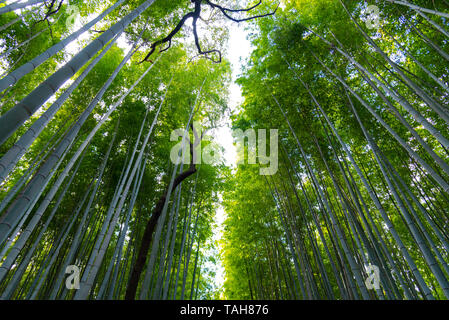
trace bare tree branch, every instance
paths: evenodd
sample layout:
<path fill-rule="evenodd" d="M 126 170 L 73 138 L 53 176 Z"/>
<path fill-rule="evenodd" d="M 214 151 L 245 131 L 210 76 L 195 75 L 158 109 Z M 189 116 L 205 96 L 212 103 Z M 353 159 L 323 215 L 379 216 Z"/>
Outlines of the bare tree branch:
<path fill-rule="evenodd" d="M 257 7 L 261 4 L 260 0 L 259 3 L 252 7 L 245 9 L 228 9 L 213 3 L 208 0 L 203 0 L 212 7 L 215 8 L 219 9 L 225 17 L 226 17 L 232 21 L 237 22 L 237 23 L 251 20 L 264 17 L 270 16 L 275 14 L 279 6 L 279 3 L 274 11 L 266 14 L 258 15 L 246 18 L 241 19 L 237 19 L 232 17 L 227 13 L 230 12 L 247 12 L 252 10 Z"/>
<path fill-rule="evenodd" d="M 196 16 L 193 21 L 193 32 L 195 40 L 195 44 L 199 53 L 199 55 L 203 55 L 206 58 L 210 60 L 215 63 L 221 63 L 222 57 L 221 53 L 220 51 L 215 49 L 213 50 L 206 51 L 202 51 L 200 44 L 199 39 L 197 32 L 197 26 L 196 24 L 198 19 Z M 215 60 L 209 57 L 208 55 L 212 53 L 217 53 L 219 57 L 218 60 Z"/>
<path fill-rule="evenodd" d="M 258 7 L 262 2 L 262 0 L 261 0 L 255 5 L 249 8 L 243 9 L 231 9 L 225 8 L 216 4 L 213 3 L 207 0 L 205 0 L 207 4 L 208 4 L 213 7 L 216 8 L 220 9 L 220 11 L 225 10 L 223 11 L 232 12 L 248 12 Z"/>
<path fill-rule="evenodd" d="M 44 18 L 36 22 L 37 23 L 45 21 L 48 21 L 48 18 L 52 15 L 56 14 L 61 8 L 64 1 L 65 0 L 61 0 L 59 3 L 59 4 L 56 9 L 53 10 L 54 7 L 57 1 L 58 0 L 52 0 L 50 4 L 48 6 L 45 2 L 45 5 L 47 8 L 48 9 L 46 14 Z"/>
<path fill-rule="evenodd" d="M 263 2 L 261 0 L 256 4 L 248 8 L 238 9 L 232 9 L 223 7 L 208 0 L 190 0 L 195 6 L 194 11 L 190 12 L 183 16 L 179 23 L 176 26 L 170 33 L 169 35 L 162 39 L 156 41 L 151 44 L 149 53 L 145 57 L 140 63 L 147 61 L 151 61 L 149 59 L 156 50 L 157 47 L 168 42 L 168 46 L 160 51 L 161 52 L 167 51 L 171 47 L 172 39 L 182 28 L 187 20 L 191 18 L 193 19 L 193 33 L 195 41 L 195 44 L 199 54 L 191 59 L 190 62 L 195 58 L 200 56 L 210 60 L 216 63 L 220 63 L 222 60 L 222 56 L 221 51 L 216 49 L 203 51 L 201 47 L 197 31 L 197 23 L 198 19 L 205 21 L 201 16 L 202 4 L 205 4 L 209 6 L 213 9 L 217 9 L 228 19 L 238 23 L 274 15 L 279 7 L 279 3 L 274 11 L 266 14 L 257 15 L 241 19 L 235 18 L 230 15 L 232 13 L 249 12 L 258 7 Z M 218 59 L 213 59 L 210 55 L 213 54 L 218 54 Z"/>
<path fill-rule="evenodd" d="M 173 30 L 169 35 L 164 38 L 153 43 L 150 47 L 150 51 L 141 63 L 145 61 L 148 61 L 149 57 L 153 54 L 158 46 L 167 42 L 171 42 L 172 38 L 180 31 L 187 20 L 194 17 L 196 13 L 196 9 L 195 12 L 191 12 L 185 15 Z M 199 12 L 198 15 L 199 17 Z"/>

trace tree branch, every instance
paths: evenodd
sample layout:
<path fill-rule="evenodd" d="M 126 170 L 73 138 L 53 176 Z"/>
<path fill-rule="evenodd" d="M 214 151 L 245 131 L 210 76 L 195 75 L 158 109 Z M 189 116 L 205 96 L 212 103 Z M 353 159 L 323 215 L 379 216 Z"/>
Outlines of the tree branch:
<path fill-rule="evenodd" d="M 193 12 L 189 12 L 191 13 L 186 14 L 177 25 L 169 35 L 162 39 L 154 42 L 150 47 L 150 51 L 147 55 L 140 63 L 147 61 L 150 57 L 155 51 L 158 46 L 167 42 L 171 42 L 172 38 L 180 31 L 185 23 L 189 18 L 193 18 L 196 14 Z M 167 49 L 163 51 L 165 51 L 169 48 L 165 48 Z"/>
<path fill-rule="evenodd" d="M 224 10 L 228 12 L 248 12 L 254 9 L 259 6 L 262 2 L 262 0 L 261 0 L 255 5 L 249 8 L 243 9 L 231 9 L 225 8 L 216 4 L 213 3 L 207 0 L 205 0 L 206 2 L 206 3 L 215 8 L 219 8 L 220 10 Z"/>
<path fill-rule="evenodd" d="M 65 0 L 61 0 L 59 3 L 58 7 L 54 10 L 53 9 L 57 0 L 52 0 L 50 4 L 51 5 L 46 5 L 46 2 L 45 5 L 47 8 L 48 9 L 46 14 L 44 18 L 36 22 L 37 23 L 42 22 L 46 20 L 48 21 L 48 18 L 52 15 L 56 14 L 61 8 L 64 1 Z"/>
<path fill-rule="evenodd" d="M 210 60 L 215 63 L 221 63 L 222 57 L 221 51 L 215 49 L 213 50 L 206 51 L 202 51 L 200 44 L 199 39 L 197 32 L 197 27 L 196 25 L 198 18 L 194 18 L 193 23 L 193 31 L 195 42 L 199 55 L 203 55 L 206 58 Z M 218 53 L 219 59 L 217 60 L 215 60 L 209 57 L 210 56 L 207 55 L 212 53 Z"/>
<path fill-rule="evenodd" d="M 237 19 L 232 17 L 227 13 L 230 12 L 248 12 L 252 10 L 260 5 L 262 1 L 260 0 L 258 4 L 257 4 L 252 7 L 244 9 L 229 9 L 216 4 L 211 2 L 208 0 L 203 0 L 212 7 L 220 10 L 224 16 L 232 21 L 239 23 L 241 22 L 253 20 L 259 18 L 270 16 L 275 14 L 276 13 L 280 3 L 277 4 L 277 6 L 274 11 L 266 14 L 263 14 L 250 17 L 241 19 Z"/>
<path fill-rule="evenodd" d="M 156 50 L 157 47 L 168 42 L 168 46 L 160 51 L 161 52 L 167 51 L 171 47 L 172 39 L 182 28 L 188 19 L 193 18 L 193 33 L 195 40 L 195 44 L 199 54 L 191 59 L 190 61 L 199 56 L 201 56 L 214 62 L 219 64 L 222 60 L 222 56 L 221 51 L 216 49 L 205 51 L 202 50 L 197 31 L 197 23 L 198 19 L 203 20 L 201 17 L 202 3 L 209 5 L 213 9 L 218 9 L 224 16 L 230 20 L 238 23 L 264 17 L 270 16 L 275 14 L 278 8 L 280 3 L 278 2 L 276 9 L 272 12 L 265 14 L 257 15 L 245 18 L 239 19 L 232 17 L 229 13 L 249 12 L 258 7 L 263 2 L 261 0 L 256 4 L 248 8 L 238 9 L 231 9 L 223 7 L 208 0 L 191 0 L 195 5 L 194 11 L 187 13 L 170 33 L 169 35 L 162 39 L 158 40 L 151 44 L 149 53 L 145 57 L 140 63 L 147 61 L 151 61 L 149 59 Z M 208 55 L 214 53 L 218 54 L 218 58 L 216 61 Z"/>

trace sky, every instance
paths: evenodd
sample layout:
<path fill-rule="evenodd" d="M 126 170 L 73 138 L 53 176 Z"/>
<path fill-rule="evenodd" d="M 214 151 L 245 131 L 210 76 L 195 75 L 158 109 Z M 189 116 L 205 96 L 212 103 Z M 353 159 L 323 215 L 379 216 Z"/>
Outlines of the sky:
<path fill-rule="evenodd" d="M 229 22 L 230 36 L 226 58 L 231 62 L 232 70 L 232 81 L 229 90 L 230 94 L 228 102 L 228 106 L 232 112 L 241 104 L 242 100 L 241 91 L 239 86 L 235 82 L 241 71 L 242 61 L 247 58 L 248 58 L 251 52 L 251 43 L 246 39 L 247 35 L 243 25 L 238 25 L 237 23 Z M 217 143 L 224 147 L 224 158 L 225 162 L 228 166 L 235 167 L 236 163 L 237 155 L 236 149 L 233 143 L 230 127 L 230 121 L 228 113 L 226 116 L 226 126 L 220 127 L 213 131 Z"/>
<path fill-rule="evenodd" d="M 244 29 L 244 25 L 232 22 L 228 22 L 230 34 L 226 58 L 231 62 L 232 70 L 232 81 L 229 90 L 230 93 L 228 103 L 230 110 L 235 110 L 243 100 L 240 87 L 235 82 L 241 71 L 242 61 L 249 57 L 251 50 L 251 43 L 246 39 L 247 33 Z M 226 165 L 236 168 L 237 150 L 233 143 L 232 133 L 230 128 L 231 122 L 229 118 L 229 114 L 226 114 L 225 125 L 216 129 L 211 132 L 215 139 L 215 142 L 224 148 L 224 158 Z M 221 204 L 217 210 L 215 218 L 215 224 L 213 240 L 217 240 L 222 237 L 223 227 L 223 223 L 226 218 L 226 214 Z M 214 284 L 216 288 L 222 288 L 225 276 L 223 266 L 218 258 L 216 266 L 211 266 L 216 272 L 215 280 Z M 221 246 L 217 250 L 222 251 Z"/>

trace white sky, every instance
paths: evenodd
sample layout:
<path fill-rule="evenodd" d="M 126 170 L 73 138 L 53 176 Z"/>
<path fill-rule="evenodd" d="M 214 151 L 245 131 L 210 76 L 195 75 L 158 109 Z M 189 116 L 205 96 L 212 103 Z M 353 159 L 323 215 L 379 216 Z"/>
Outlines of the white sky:
<path fill-rule="evenodd" d="M 248 33 L 244 31 L 244 26 L 236 23 L 230 23 L 230 35 L 227 59 L 232 63 L 232 82 L 229 89 L 230 93 L 229 100 L 229 106 L 231 110 L 235 110 L 238 105 L 242 102 L 241 89 L 235 82 L 241 71 L 241 62 L 248 58 L 251 52 L 251 44 L 246 38 Z M 236 164 L 237 154 L 236 148 L 233 143 L 233 138 L 231 132 L 229 115 L 226 115 L 226 126 L 218 128 L 214 133 L 215 141 L 224 148 L 224 157 L 227 165 L 235 168 Z M 223 223 L 226 218 L 226 213 L 221 205 L 217 210 L 215 219 L 216 227 L 214 230 L 214 240 L 218 240 L 222 237 L 223 227 Z M 223 267 L 220 260 L 217 260 L 217 264 L 215 267 L 216 274 L 215 279 L 215 286 L 219 288 L 223 285 L 225 276 Z M 219 251 L 223 250 L 220 245 Z"/>
<path fill-rule="evenodd" d="M 235 82 L 241 71 L 241 60 L 244 60 L 249 57 L 251 50 L 251 43 L 246 39 L 247 33 L 245 32 L 243 24 L 241 25 L 231 22 L 233 23 L 229 23 L 230 34 L 229 45 L 226 58 L 231 62 L 232 68 L 232 82 L 229 89 L 230 93 L 228 102 L 231 110 L 233 112 L 242 101 L 241 91 L 239 86 Z M 226 125 L 218 128 L 212 132 L 216 142 L 224 147 L 224 156 L 225 162 L 228 166 L 235 167 L 236 165 L 237 154 L 235 146 L 234 147 L 230 127 L 231 125 L 229 115 L 225 115 Z"/>

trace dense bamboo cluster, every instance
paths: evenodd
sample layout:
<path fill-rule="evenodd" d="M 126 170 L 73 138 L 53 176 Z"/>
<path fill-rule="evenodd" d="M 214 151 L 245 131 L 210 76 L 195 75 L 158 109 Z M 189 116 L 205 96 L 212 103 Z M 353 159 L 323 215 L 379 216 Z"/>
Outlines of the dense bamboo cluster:
<path fill-rule="evenodd" d="M 186 137 L 190 136 L 188 128 L 193 121 L 211 122 L 219 120 L 224 106 L 221 96 L 227 83 L 228 67 L 224 65 L 212 67 L 206 60 L 187 64 L 186 52 L 179 48 L 155 58 L 154 63 L 138 64 L 145 52 L 145 38 L 154 26 L 153 16 L 147 9 L 153 7 L 162 14 L 178 8 L 179 4 L 174 1 L 168 7 L 155 5 L 153 0 L 148 0 L 123 8 L 124 1 L 115 1 L 77 30 L 71 31 L 56 23 L 67 19 L 64 5 L 49 23 L 60 37 L 46 47 L 35 42 L 43 37 L 50 38 L 50 26 L 45 27 L 19 44 L 11 42 L 4 53 L 4 67 L 8 74 L 0 80 L 3 100 L 0 133 L 2 147 L 0 165 L 2 189 L 0 228 L 0 299 L 124 299 L 143 240 L 144 229 L 163 190 L 169 188 L 162 201 L 163 209 L 151 239 L 151 247 L 143 261 L 144 266 L 137 293 L 130 298 L 151 299 L 211 298 L 214 293 L 210 280 L 213 274 L 206 255 L 213 245 L 210 240 L 213 215 L 219 184 L 218 166 L 197 170 L 194 178 L 173 182 L 184 166 L 170 163 L 170 135 L 173 130 L 186 127 Z M 15 11 L 2 19 L 5 38 L 27 26 L 40 26 L 36 21 L 46 11 L 34 1 L 29 1 L 19 8 L 14 3 L 0 8 L 2 13 Z M 68 45 L 88 33 L 88 44 L 80 46 L 79 52 L 65 56 Z M 91 15 L 94 3 L 72 2 L 71 5 L 86 6 L 84 16 Z M 79 284 L 66 282 L 72 270 L 79 270 Z M 97 23 L 105 23 L 106 30 L 99 35 L 91 30 Z M 130 42 L 124 51 L 116 44 L 120 38 Z M 32 57 L 27 43 L 42 51 Z M 13 67 L 24 55 L 27 60 L 18 67 Z M 22 50 L 20 57 L 12 54 Z M 189 78 L 189 86 L 183 83 Z"/>
<path fill-rule="evenodd" d="M 238 187 L 228 193 L 226 209 L 229 213 L 224 241 L 225 267 L 228 273 L 225 289 L 229 297 L 260 299 L 449 299 L 448 234 L 448 173 L 448 92 L 447 22 L 443 18 L 449 10 L 448 3 L 441 3 L 438 10 L 424 10 L 432 6 L 432 1 L 421 1 L 419 5 L 401 1 L 371 1 L 351 2 L 339 0 L 330 2 L 287 1 L 287 8 L 269 23 L 260 22 L 257 27 L 261 34 L 252 38 L 257 50 L 251 56 L 250 67 L 240 79 L 244 92 L 243 115 L 234 120 L 234 125 L 244 130 L 250 125 L 257 128 L 278 127 L 283 132 L 279 149 L 280 172 L 270 178 L 259 177 L 251 167 L 240 167 L 234 182 Z M 370 4 L 377 5 L 381 14 L 378 27 L 373 30 L 364 25 L 370 17 L 363 17 L 363 11 Z M 373 286 L 373 265 L 379 269 L 378 286 Z"/>

